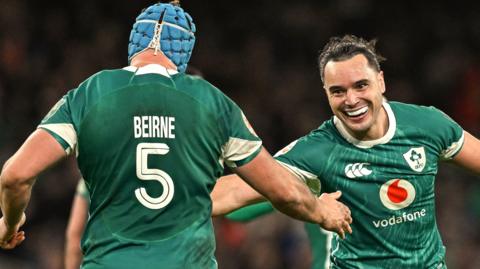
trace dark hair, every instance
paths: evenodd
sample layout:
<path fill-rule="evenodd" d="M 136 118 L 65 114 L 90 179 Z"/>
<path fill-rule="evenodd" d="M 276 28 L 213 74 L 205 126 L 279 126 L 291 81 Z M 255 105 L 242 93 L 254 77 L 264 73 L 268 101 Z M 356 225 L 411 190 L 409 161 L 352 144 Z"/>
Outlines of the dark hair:
<path fill-rule="evenodd" d="M 329 61 L 341 61 L 349 59 L 359 54 L 363 54 L 367 59 L 370 66 L 379 72 L 381 69 L 379 63 L 387 59 L 376 53 L 375 49 L 376 39 L 368 41 L 353 35 L 346 35 L 342 37 L 332 37 L 324 47 L 318 59 L 321 79 L 324 83 L 324 68 Z"/>

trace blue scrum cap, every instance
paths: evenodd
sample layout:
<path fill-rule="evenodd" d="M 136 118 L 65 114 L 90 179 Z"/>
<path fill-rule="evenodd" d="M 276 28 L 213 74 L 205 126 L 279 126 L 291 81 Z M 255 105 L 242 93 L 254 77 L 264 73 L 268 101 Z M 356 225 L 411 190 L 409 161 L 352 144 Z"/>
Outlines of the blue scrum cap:
<path fill-rule="evenodd" d="M 188 63 L 191 56 L 195 41 L 195 34 L 196 28 L 190 15 L 179 6 L 171 3 L 157 3 L 143 10 L 141 14 L 137 17 L 130 35 L 128 50 L 128 61 L 130 62 L 135 55 L 149 48 L 154 49 L 156 54 L 160 50 L 176 65 L 179 72 L 185 72 Z"/>

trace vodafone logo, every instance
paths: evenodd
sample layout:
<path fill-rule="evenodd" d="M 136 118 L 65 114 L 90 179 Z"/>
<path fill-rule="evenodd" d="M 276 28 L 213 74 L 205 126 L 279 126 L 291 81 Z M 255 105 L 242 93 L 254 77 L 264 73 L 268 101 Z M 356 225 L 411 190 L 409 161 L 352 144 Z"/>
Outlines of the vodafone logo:
<path fill-rule="evenodd" d="M 408 206 L 412 203 L 415 198 L 416 192 L 414 187 L 411 183 L 406 180 L 402 179 L 392 179 L 381 186 L 379 194 L 381 201 L 384 206 L 392 210 L 398 210 L 404 208 Z"/>

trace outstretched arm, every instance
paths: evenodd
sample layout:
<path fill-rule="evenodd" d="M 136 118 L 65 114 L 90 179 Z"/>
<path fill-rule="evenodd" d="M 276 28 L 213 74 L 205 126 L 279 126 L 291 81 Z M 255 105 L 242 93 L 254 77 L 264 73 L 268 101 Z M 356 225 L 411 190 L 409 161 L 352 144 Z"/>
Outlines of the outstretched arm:
<path fill-rule="evenodd" d="M 220 215 L 225 214 L 245 205 L 261 200 L 261 196 L 265 197 L 280 211 L 294 218 L 301 220 L 320 224 L 325 229 L 337 232 L 343 239 L 346 231 L 351 233 L 350 223 L 351 219 L 349 208 L 337 201 L 341 194 L 339 192 L 331 194 L 325 194 L 318 198 L 313 195 L 305 184 L 275 161 L 265 149 L 261 149 L 263 150 L 250 162 L 233 170 L 249 185 L 241 182 L 241 180 L 232 175 L 222 183 L 223 179 L 219 180 L 212 193 L 213 207 L 213 215 Z M 258 191 L 256 193 L 252 188 Z"/>
<path fill-rule="evenodd" d="M 0 247 L 7 249 L 13 248 L 22 242 L 24 238 L 20 241 L 17 240 L 19 235 L 18 230 L 25 220 L 24 212 L 30 199 L 32 186 L 35 180 L 36 176 L 55 163 L 67 155 L 59 143 L 48 133 L 44 130 L 38 129 L 30 135 L 17 152 L 5 163 L 0 176 L 0 194 L 1 208 L 3 216 L 0 220 Z"/>
<path fill-rule="evenodd" d="M 212 204 L 212 215 L 213 217 L 225 215 L 235 210 L 254 203 L 267 200 L 263 196 L 249 185 L 236 174 L 231 174 L 220 178 L 217 182 L 211 194 Z"/>
<path fill-rule="evenodd" d="M 464 144 L 462 148 L 458 154 L 453 158 L 453 162 L 475 173 L 480 174 L 480 140 L 476 138 L 469 133 L 464 130 Z"/>
<path fill-rule="evenodd" d="M 262 202 L 260 203 L 259 203 L 240 208 L 240 209 L 234 211 L 227 215 L 226 216 L 227 219 L 239 222 L 246 222 L 251 221 L 261 216 L 274 212 L 275 210 L 271 204 L 272 203 L 266 202 Z"/>

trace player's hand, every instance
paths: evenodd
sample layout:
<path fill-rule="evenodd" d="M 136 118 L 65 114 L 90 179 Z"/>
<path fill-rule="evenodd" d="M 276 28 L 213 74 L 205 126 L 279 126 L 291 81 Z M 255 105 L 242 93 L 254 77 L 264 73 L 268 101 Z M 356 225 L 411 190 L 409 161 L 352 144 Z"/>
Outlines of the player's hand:
<path fill-rule="evenodd" d="M 324 229 L 335 232 L 344 240 L 346 233 L 352 234 L 352 230 L 350 226 L 352 222 L 351 213 L 348 207 L 338 201 L 342 192 L 338 191 L 333 193 L 324 193 L 318 198 L 322 213 L 323 220 L 320 224 Z"/>
<path fill-rule="evenodd" d="M 0 248 L 5 249 L 12 249 L 19 245 L 20 244 L 25 240 L 25 235 L 24 231 L 18 231 L 21 226 L 25 223 L 26 219 L 26 217 L 24 213 L 23 213 L 22 217 L 19 223 L 13 227 L 8 227 L 5 222 L 4 217 L 0 218 Z"/>

